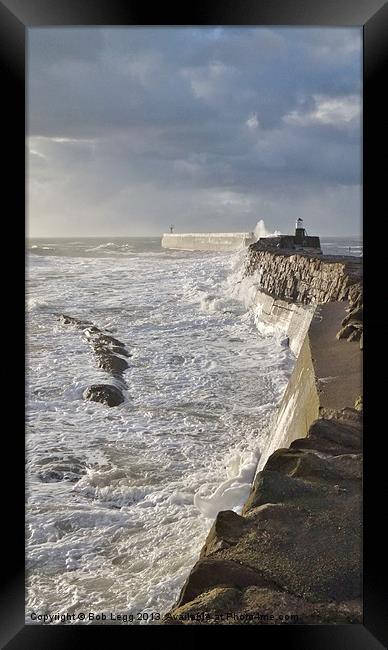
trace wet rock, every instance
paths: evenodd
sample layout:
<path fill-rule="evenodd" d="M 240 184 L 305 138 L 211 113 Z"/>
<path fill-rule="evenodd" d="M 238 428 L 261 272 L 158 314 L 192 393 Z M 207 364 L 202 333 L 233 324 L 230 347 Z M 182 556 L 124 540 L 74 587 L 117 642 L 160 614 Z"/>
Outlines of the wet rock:
<path fill-rule="evenodd" d="M 128 368 L 128 364 L 125 360 L 120 357 L 116 356 L 112 354 L 97 354 L 97 366 L 103 370 L 113 375 L 119 375 Z"/>
<path fill-rule="evenodd" d="M 38 473 L 38 476 L 41 481 L 47 483 L 63 481 L 63 472 L 58 471 L 50 469 L 51 470 L 45 470 L 41 472 Z"/>
<path fill-rule="evenodd" d="M 37 464 L 43 467 L 38 474 L 39 479 L 43 482 L 54 482 L 65 481 L 73 483 L 78 481 L 86 472 L 85 462 L 81 461 L 74 457 L 63 458 L 50 456 L 50 457 L 40 459 Z"/>
<path fill-rule="evenodd" d="M 122 356 L 128 357 L 132 356 L 126 349 L 125 347 L 112 346 L 112 352 L 113 352 Z"/>
<path fill-rule="evenodd" d="M 83 394 L 84 399 L 92 401 L 99 402 L 103 403 L 111 407 L 118 405 L 124 401 L 124 397 L 121 391 L 116 386 L 107 384 L 95 384 L 86 389 Z"/>
<path fill-rule="evenodd" d="M 88 322 L 70 316 L 65 314 L 59 314 L 58 317 L 59 322 L 63 325 L 70 325 L 74 326 L 78 328 L 83 328 L 87 326 Z"/>
<path fill-rule="evenodd" d="M 103 334 L 101 334 L 98 338 L 98 343 L 109 345 L 115 345 L 121 347 L 123 347 L 123 343 L 116 338 L 109 335 Z"/>
<path fill-rule="evenodd" d="M 91 334 L 97 334 L 101 332 L 101 330 L 97 327 L 93 325 L 89 326 L 84 330 L 84 332 L 85 336 L 90 337 Z"/>

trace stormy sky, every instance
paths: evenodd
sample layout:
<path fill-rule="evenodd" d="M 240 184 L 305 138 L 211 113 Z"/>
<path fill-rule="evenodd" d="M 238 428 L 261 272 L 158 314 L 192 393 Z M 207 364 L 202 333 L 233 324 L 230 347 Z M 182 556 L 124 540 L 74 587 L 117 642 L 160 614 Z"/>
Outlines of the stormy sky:
<path fill-rule="evenodd" d="M 296 217 L 303 217 L 308 234 L 333 235 L 359 235 L 361 226 L 361 76 L 362 36 L 359 28 L 34 28 L 29 30 L 28 45 L 28 231 L 30 236 L 119 236 L 160 235 L 172 222 L 178 232 L 252 230 L 261 218 L 269 230 L 292 231 Z"/>

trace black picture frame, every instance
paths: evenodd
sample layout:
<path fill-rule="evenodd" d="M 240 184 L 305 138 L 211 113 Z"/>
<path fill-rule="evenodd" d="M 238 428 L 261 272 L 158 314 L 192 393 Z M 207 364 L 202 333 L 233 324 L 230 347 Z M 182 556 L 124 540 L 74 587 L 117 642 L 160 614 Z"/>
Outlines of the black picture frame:
<path fill-rule="evenodd" d="M 384 276 L 383 228 L 377 220 L 387 214 L 384 192 L 386 188 L 385 163 L 380 162 L 380 152 L 386 153 L 385 106 L 382 100 L 388 45 L 388 5 L 382 0 L 224 0 L 175 7 L 161 3 L 151 8 L 137 0 L 2 0 L 0 4 L 0 63 L 3 85 L 2 101 L 4 149 L 6 162 L 2 185 L 3 243 L 18 241 L 24 236 L 22 225 L 25 208 L 25 43 L 27 29 L 37 26 L 108 25 L 237 25 L 362 26 L 364 35 L 363 174 L 363 201 L 365 292 L 365 328 L 366 337 L 364 402 L 365 424 L 364 469 L 364 625 L 330 626 L 261 626 L 253 629 L 259 643 L 278 642 L 303 650 L 351 650 L 378 650 L 386 640 L 383 567 L 385 552 L 385 537 L 379 521 L 384 520 L 383 491 L 385 487 L 385 457 L 379 449 L 384 437 L 384 381 L 378 381 L 374 364 L 386 369 L 386 341 L 382 341 L 385 322 L 380 314 Z M 9 470 L 9 477 L 3 485 L 2 518 L 4 524 L 2 536 L 5 544 L 1 563 L 4 576 L 1 582 L 0 633 L 1 646 L 11 650 L 22 648 L 71 648 L 84 646 L 97 631 L 100 641 L 112 644 L 112 626 L 37 626 L 24 624 L 24 435 L 24 416 L 19 397 L 10 424 L 5 427 L 3 437 L 3 466 Z M 4 271 L 7 307 L 14 319 L 23 322 L 22 286 L 16 291 L 18 272 L 24 287 L 24 259 L 14 254 L 10 273 Z M 190 640 L 205 627 L 142 626 L 145 635 L 157 631 L 160 641 L 165 640 L 167 630 L 174 629 Z M 12 352 L 10 367 L 15 368 L 17 377 L 10 392 L 18 396 L 24 391 L 23 360 Z M 238 634 L 249 626 L 227 626 L 229 635 L 232 629 Z M 115 633 L 128 634 L 128 626 L 114 626 Z M 381 507 L 380 515 L 374 515 L 373 503 Z M 6 235 L 6 227 L 11 224 L 16 231 Z M 137 627 L 130 626 L 129 640 Z M 7 410 L 8 398 L 2 405 Z"/>

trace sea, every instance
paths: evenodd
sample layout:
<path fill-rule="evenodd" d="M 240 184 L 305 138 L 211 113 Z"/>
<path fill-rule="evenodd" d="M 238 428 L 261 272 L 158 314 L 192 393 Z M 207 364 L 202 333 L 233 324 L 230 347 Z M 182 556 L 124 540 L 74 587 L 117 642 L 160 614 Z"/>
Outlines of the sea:
<path fill-rule="evenodd" d="M 26 302 L 27 327 L 26 538 L 26 622 L 54 624 L 156 624 L 173 604 L 198 556 L 214 518 L 220 510 L 231 509 L 239 513 L 249 493 L 258 460 L 295 361 L 278 330 L 260 326 L 252 310 L 243 277 L 245 251 L 234 253 L 187 252 L 162 249 L 159 238 L 102 238 L 30 239 L 27 243 L 27 279 Z M 114 407 L 84 400 L 83 391 L 92 384 L 110 382 L 106 373 L 98 368 L 92 350 L 79 329 L 61 324 L 59 313 L 86 320 L 123 343 L 130 354 L 125 379 L 124 403 Z M 362 255 L 362 244 L 359 239 L 331 238 L 321 240 L 324 253 Z"/>

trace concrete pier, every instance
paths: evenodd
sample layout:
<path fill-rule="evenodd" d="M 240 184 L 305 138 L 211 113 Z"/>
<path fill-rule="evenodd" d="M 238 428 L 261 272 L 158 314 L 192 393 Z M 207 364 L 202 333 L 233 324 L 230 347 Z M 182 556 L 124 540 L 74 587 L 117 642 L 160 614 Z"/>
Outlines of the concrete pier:
<path fill-rule="evenodd" d="M 251 232 L 233 232 L 231 233 L 167 233 L 163 234 L 161 244 L 163 248 L 192 251 L 236 251 L 246 247 L 255 242 L 254 234 Z"/>

